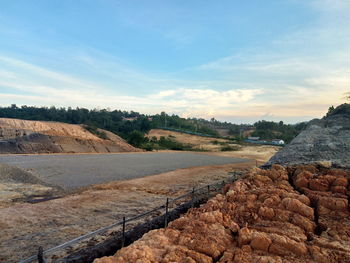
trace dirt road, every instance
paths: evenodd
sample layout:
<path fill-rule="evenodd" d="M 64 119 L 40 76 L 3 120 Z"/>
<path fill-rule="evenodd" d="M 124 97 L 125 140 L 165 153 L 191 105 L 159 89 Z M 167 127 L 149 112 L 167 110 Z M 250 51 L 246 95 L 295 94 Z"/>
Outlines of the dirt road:
<path fill-rule="evenodd" d="M 179 169 L 199 166 L 216 165 L 221 165 L 233 163 L 240 163 L 245 161 L 245 159 L 220 156 L 215 156 L 184 152 L 163 152 L 159 153 L 137 153 L 115 154 L 84 154 L 66 155 L 62 154 L 58 155 L 0 155 L 0 163 L 5 163 L 19 167 L 23 169 L 28 170 L 37 175 L 42 181 L 59 186 L 67 190 L 71 190 L 80 187 L 101 183 L 139 178 L 149 175 L 157 174 Z"/>

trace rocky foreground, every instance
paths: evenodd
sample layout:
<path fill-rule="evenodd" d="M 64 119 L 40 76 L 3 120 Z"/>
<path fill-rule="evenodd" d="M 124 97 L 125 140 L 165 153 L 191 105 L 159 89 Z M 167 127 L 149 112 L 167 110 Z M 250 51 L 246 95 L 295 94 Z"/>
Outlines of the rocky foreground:
<path fill-rule="evenodd" d="M 230 185 L 226 185 L 224 192 L 211 199 L 199 208 L 192 209 L 185 215 L 169 224 L 168 228 L 150 231 L 139 240 L 117 252 L 114 256 L 97 259 L 93 263 L 136 262 L 258 262 L 350 262 L 350 236 L 349 185 L 350 173 L 344 170 L 333 169 L 312 165 L 308 165 L 285 168 L 274 164 L 270 170 L 253 169 L 241 179 Z"/>

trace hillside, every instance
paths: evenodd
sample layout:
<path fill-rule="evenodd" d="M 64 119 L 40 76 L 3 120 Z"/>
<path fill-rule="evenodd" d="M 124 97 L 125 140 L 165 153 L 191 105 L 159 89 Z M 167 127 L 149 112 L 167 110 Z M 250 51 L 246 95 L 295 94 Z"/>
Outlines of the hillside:
<path fill-rule="evenodd" d="M 175 141 L 195 150 L 218 151 L 220 151 L 224 144 L 225 145 L 232 144 L 232 142 L 226 139 L 222 139 L 211 137 L 206 137 L 179 132 L 161 129 L 151 129 L 146 136 L 150 139 L 156 137 L 158 141 L 162 137 Z"/>
<path fill-rule="evenodd" d="M 9 153 L 96 153 L 119 152 L 132 152 L 140 150 L 130 145 L 118 136 L 110 132 L 102 130 L 96 130 L 96 134 L 100 135 L 103 134 L 103 139 L 97 136 L 80 125 L 69 124 L 57 122 L 35 121 L 5 118 L 0 118 L 0 153 L 4 154 Z"/>
<path fill-rule="evenodd" d="M 322 119 L 315 119 L 310 122 L 305 130 L 300 133 L 290 144 L 285 147 L 274 156 L 270 160 L 266 165 L 268 166 L 274 163 L 281 164 L 301 164 L 326 161 L 341 167 L 350 167 L 350 158 L 349 154 L 350 148 L 350 104 L 343 104 L 338 107 L 331 113 Z"/>

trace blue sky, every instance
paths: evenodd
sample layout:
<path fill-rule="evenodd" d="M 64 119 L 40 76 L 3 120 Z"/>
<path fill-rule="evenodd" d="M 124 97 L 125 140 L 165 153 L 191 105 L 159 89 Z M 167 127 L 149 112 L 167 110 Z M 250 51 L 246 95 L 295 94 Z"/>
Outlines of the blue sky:
<path fill-rule="evenodd" d="M 323 116 L 329 106 L 344 103 L 343 94 L 350 90 L 350 0 L 262 0 L 240 1 L 181 0 L 165 1 L 70 0 L 50 1 L 2 0 L 0 4 L 0 105 L 16 104 L 21 105 L 80 107 L 131 110 L 152 114 L 164 111 L 186 117 L 214 118 L 239 123 L 253 122 L 260 119 L 296 122 Z"/>

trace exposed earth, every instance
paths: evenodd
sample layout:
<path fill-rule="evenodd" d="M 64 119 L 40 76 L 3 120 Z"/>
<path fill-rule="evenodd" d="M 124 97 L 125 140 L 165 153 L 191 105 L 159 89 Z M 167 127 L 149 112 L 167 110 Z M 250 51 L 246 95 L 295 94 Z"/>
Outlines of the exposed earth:
<path fill-rule="evenodd" d="M 104 134 L 104 138 L 99 137 L 87 130 L 84 126 L 57 122 L 35 121 L 5 118 L 0 118 L 0 153 L 4 154 L 9 153 L 27 153 L 31 154 L 36 153 L 99 153 L 122 152 L 135 152 L 140 150 L 132 146 L 116 135 L 108 131 L 99 129 L 95 130 L 100 134 Z"/>
<path fill-rule="evenodd" d="M 253 168 L 237 181 L 224 187 L 225 191 L 198 208 L 191 209 L 180 218 L 172 222 L 165 228 L 151 231 L 129 246 L 120 250 L 114 256 L 97 259 L 93 263 L 146 262 L 220 262 L 224 263 L 243 262 L 271 263 L 294 262 L 318 262 L 323 263 L 350 262 L 350 212 L 349 208 L 350 192 L 349 182 L 350 178 L 350 160 L 349 156 L 350 146 L 350 104 L 343 104 L 327 114 L 323 119 L 311 121 L 305 130 L 298 135 L 292 142 L 271 158 L 265 166 L 272 168 L 268 170 Z"/>
<path fill-rule="evenodd" d="M 310 122 L 305 130 L 300 133 L 293 141 L 274 156 L 271 159 L 267 164 L 268 166 L 274 163 L 291 165 L 292 164 L 304 164 L 318 162 L 327 162 L 331 165 L 339 167 L 350 168 L 350 157 L 349 153 L 350 147 L 350 104 L 343 104 L 338 107 L 326 117 L 322 119 L 315 119 Z"/>
<path fill-rule="evenodd" d="M 350 233 L 349 186 L 350 172 L 311 165 L 285 168 L 274 164 L 271 170 L 253 169 L 242 178 L 230 185 L 226 185 L 224 194 L 219 194 L 200 207 L 192 209 L 180 218 L 170 223 L 167 228 L 150 231 L 140 239 L 129 246 L 120 250 L 113 256 L 94 260 L 94 263 L 155 262 L 200 262 L 204 263 L 219 262 L 225 263 L 234 262 L 240 263 L 261 262 L 277 263 L 282 262 L 319 262 L 323 263 L 350 262 Z"/>

